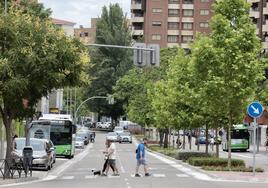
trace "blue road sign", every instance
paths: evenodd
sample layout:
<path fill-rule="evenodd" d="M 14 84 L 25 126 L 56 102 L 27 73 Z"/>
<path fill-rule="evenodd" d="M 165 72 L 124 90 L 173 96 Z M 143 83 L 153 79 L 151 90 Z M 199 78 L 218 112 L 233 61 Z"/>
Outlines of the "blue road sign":
<path fill-rule="evenodd" d="M 257 118 L 261 116 L 263 112 L 263 106 L 258 102 L 254 102 L 250 104 L 247 109 L 248 115 L 252 117 L 253 118 Z"/>

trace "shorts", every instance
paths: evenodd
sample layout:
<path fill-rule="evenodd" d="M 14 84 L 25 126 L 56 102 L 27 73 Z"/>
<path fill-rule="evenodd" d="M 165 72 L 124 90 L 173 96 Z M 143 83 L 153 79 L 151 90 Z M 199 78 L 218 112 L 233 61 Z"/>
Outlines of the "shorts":
<path fill-rule="evenodd" d="M 116 165 L 116 160 L 114 159 L 108 159 L 108 164 L 111 165 Z"/>
<path fill-rule="evenodd" d="M 144 159 L 140 160 L 137 160 L 137 166 L 143 165 L 147 165 L 147 161 Z"/>

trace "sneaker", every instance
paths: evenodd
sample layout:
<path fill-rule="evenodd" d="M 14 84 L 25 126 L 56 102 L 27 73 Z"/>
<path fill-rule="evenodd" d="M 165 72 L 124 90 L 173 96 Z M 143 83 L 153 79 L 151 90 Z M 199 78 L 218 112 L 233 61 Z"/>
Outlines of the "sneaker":
<path fill-rule="evenodd" d="M 141 175 L 139 174 L 135 174 L 135 177 L 141 177 Z"/>
<path fill-rule="evenodd" d="M 101 176 L 107 176 L 107 174 L 103 173 L 102 172 Z"/>
<path fill-rule="evenodd" d="M 146 173 L 145 176 L 147 176 L 147 177 L 152 175 L 148 174 L 150 173 Z"/>

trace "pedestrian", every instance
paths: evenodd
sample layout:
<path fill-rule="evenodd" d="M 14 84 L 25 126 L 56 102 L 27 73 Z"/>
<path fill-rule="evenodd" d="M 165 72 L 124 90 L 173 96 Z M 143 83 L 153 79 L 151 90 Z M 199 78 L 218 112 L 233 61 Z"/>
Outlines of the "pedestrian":
<path fill-rule="evenodd" d="M 144 138 L 142 143 L 139 144 L 136 150 L 136 155 L 137 163 L 135 177 L 141 177 L 141 175 L 139 173 L 139 169 L 140 165 L 143 165 L 144 166 L 144 170 L 145 176 L 150 176 L 150 174 L 148 172 L 148 166 L 147 162 L 145 158 L 145 146 L 147 143 L 147 138 Z"/>
<path fill-rule="evenodd" d="M 108 145 L 108 141 L 106 140 L 105 144 L 106 148 L 104 152 L 102 153 L 104 153 L 104 157 L 105 163 L 104 163 L 101 175 L 104 176 L 108 175 L 105 173 L 105 172 L 108 167 L 109 169 L 108 158 L 109 160 L 108 154 L 108 150 L 109 146 Z M 113 171 L 114 174 L 115 172 L 115 170 L 113 166 L 110 166 Z"/>
<path fill-rule="evenodd" d="M 110 140 L 107 140 L 108 145 L 107 154 L 108 160 L 108 164 L 106 170 L 106 175 L 108 174 L 109 166 L 114 169 L 114 173 L 113 174 L 114 176 L 118 176 L 120 175 L 118 169 L 116 165 L 116 147 L 114 143 Z"/>
<path fill-rule="evenodd" d="M 265 143 L 266 151 L 268 150 L 268 137 L 267 135 Z"/>

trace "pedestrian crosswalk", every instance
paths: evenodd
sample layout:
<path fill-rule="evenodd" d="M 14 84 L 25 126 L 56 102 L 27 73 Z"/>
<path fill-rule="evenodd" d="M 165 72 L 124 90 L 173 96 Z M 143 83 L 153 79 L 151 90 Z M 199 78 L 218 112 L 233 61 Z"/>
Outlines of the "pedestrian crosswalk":
<path fill-rule="evenodd" d="M 62 180 L 66 180 L 83 179 L 90 179 L 103 178 L 107 178 L 111 179 L 116 178 L 121 178 L 121 176 L 114 176 L 110 175 L 106 176 L 96 176 L 92 175 L 78 176 L 73 176 L 67 175 L 69 176 L 62 176 L 58 178 Z M 141 175 L 141 177 L 149 178 L 151 177 L 152 178 L 167 178 L 171 177 L 184 178 L 189 178 L 190 176 L 191 175 L 183 174 L 151 174 L 150 177 L 145 177 L 146 176 Z M 132 178 L 138 178 L 140 177 L 135 177 L 135 174 L 124 174 L 124 178 L 128 177 L 128 176 Z"/>

